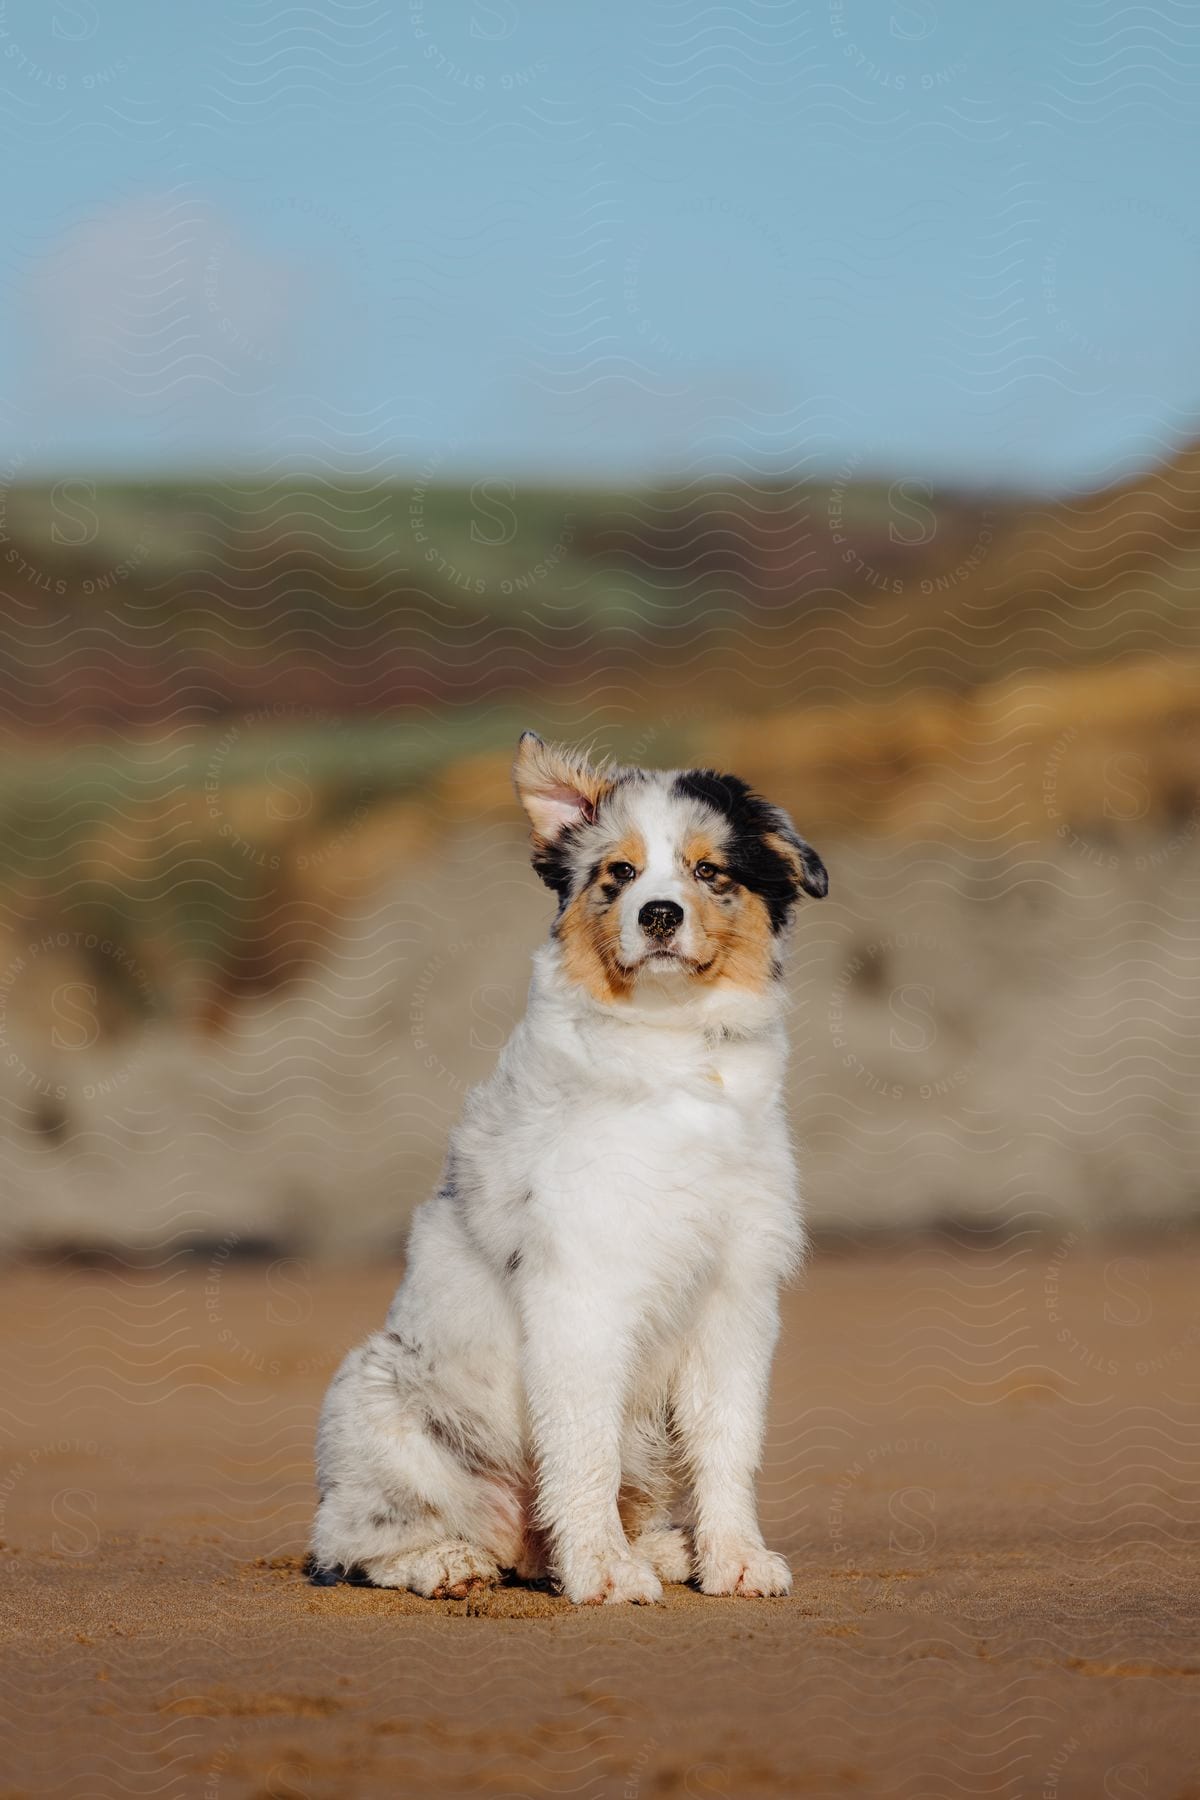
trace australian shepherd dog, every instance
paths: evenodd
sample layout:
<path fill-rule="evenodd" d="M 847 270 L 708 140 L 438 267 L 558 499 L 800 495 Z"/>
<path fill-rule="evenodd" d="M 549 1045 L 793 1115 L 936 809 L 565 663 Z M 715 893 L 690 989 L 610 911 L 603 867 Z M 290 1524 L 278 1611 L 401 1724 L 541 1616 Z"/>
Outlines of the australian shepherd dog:
<path fill-rule="evenodd" d="M 405 1274 L 385 1323 L 340 1366 L 325 1400 L 318 1430 L 318 1503 L 309 1568 L 318 1584 L 348 1578 L 436 1597 L 459 1597 L 508 1576 L 550 1580 L 573 1603 L 657 1602 L 664 1582 L 694 1581 L 706 1595 L 785 1595 L 792 1573 L 762 1539 L 754 1495 L 782 1280 L 798 1265 L 804 1243 L 782 1093 L 786 1051 L 779 945 L 799 897 L 827 894 L 827 870 L 784 813 L 729 774 L 600 765 L 525 733 L 515 761 L 515 786 L 532 828 L 532 865 L 558 899 L 549 939 L 535 954 L 528 1006 L 489 1079 L 471 1092 L 451 1138 L 442 1183 L 413 1219 Z"/>

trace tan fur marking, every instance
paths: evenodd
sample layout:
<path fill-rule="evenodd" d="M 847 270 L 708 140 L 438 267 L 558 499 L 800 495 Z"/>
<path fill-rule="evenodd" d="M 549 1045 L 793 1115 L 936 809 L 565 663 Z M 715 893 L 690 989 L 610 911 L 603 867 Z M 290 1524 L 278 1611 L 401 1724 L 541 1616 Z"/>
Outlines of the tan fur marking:
<path fill-rule="evenodd" d="M 765 834 L 763 841 L 766 846 L 782 858 L 792 870 L 798 883 L 802 882 L 805 876 L 805 869 L 801 858 L 794 846 L 787 839 L 776 833 Z"/>
<path fill-rule="evenodd" d="M 602 1004 L 610 1004 L 628 998 L 634 983 L 621 967 L 619 956 L 619 913 L 616 905 L 608 906 L 600 889 L 608 864 L 626 861 L 639 870 L 644 860 L 645 847 L 639 835 L 630 831 L 607 851 L 598 879 L 573 900 L 555 929 L 563 950 L 564 970 Z"/>
<path fill-rule="evenodd" d="M 700 861 L 709 861 L 722 868 L 724 862 L 724 853 L 720 840 L 715 836 L 706 832 L 695 832 L 686 840 L 683 852 L 686 861 L 691 868 Z"/>
<path fill-rule="evenodd" d="M 696 977 L 703 985 L 723 984 L 756 992 L 763 991 L 771 980 L 776 958 L 774 937 L 766 904 L 756 895 L 740 889 L 728 908 L 721 907 L 713 896 L 704 895 L 699 902 L 699 919 L 714 959 L 710 967 Z"/>
<path fill-rule="evenodd" d="M 761 992 L 771 980 L 775 962 L 775 944 L 768 910 L 760 898 L 720 878 L 713 888 L 697 881 L 695 901 L 697 919 L 708 946 L 701 960 L 712 964 L 695 978 L 705 985 L 723 984 Z M 725 869 L 726 851 L 720 835 L 701 831 L 691 834 L 684 847 L 685 858 L 691 869 L 700 861 L 710 861 L 719 869 Z M 721 895 L 730 896 L 723 905 Z"/>
<path fill-rule="evenodd" d="M 596 929 L 597 921 L 588 908 L 585 893 L 570 904 L 557 926 L 557 937 L 562 947 L 564 972 L 573 980 L 582 985 L 593 998 L 605 1005 L 628 997 L 632 984 L 612 958 L 603 954 Z"/>
<path fill-rule="evenodd" d="M 660 1504 L 654 1495 L 639 1487 L 622 1483 L 618 1496 L 618 1516 L 630 1542 L 639 1535 L 641 1531 L 654 1522 L 660 1510 Z"/>
<path fill-rule="evenodd" d="M 630 830 L 604 854 L 604 868 L 599 879 L 604 879 L 604 870 L 610 864 L 622 861 L 628 862 L 636 869 L 640 871 L 644 863 L 646 854 L 644 841 L 638 832 Z"/>

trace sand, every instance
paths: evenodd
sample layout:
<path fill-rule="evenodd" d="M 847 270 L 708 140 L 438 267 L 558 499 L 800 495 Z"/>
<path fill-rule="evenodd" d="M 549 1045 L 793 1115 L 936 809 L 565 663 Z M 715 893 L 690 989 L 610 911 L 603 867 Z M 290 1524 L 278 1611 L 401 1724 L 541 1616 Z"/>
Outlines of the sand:
<path fill-rule="evenodd" d="M 310 1441 L 323 1384 L 341 1352 L 384 1312 L 396 1268 L 340 1270 L 165 1252 L 155 1268 L 22 1267 L 0 1279 L 6 1446 L 0 1466 L 4 1760 L 0 1794 L 278 1800 L 387 1796 L 753 1797 L 763 1795 L 1154 1797 L 1200 1796 L 1200 1642 L 1197 1637 L 1200 1298 L 1191 1251 L 1023 1238 L 1003 1245 L 927 1242 L 887 1253 L 821 1254 L 787 1308 L 761 1493 L 768 1537 L 791 1558 L 797 1587 L 787 1602 L 718 1601 L 672 1587 L 662 1608 L 574 1610 L 552 1595 L 511 1587 L 472 1604 L 305 1583 L 300 1570 L 312 1500 Z"/>

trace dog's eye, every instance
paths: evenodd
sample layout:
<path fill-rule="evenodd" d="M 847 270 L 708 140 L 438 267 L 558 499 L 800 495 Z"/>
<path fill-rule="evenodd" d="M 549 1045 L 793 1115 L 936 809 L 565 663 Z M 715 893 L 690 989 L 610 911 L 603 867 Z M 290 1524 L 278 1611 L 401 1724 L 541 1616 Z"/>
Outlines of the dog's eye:
<path fill-rule="evenodd" d="M 609 865 L 609 874 L 613 879 L 622 884 L 627 884 L 636 878 L 637 871 L 633 865 L 625 861 L 618 861 Z"/>
<path fill-rule="evenodd" d="M 701 881 L 710 881 L 716 878 L 720 872 L 717 866 L 707 861 L 700 861 L 694 867 L 694 873 Z"/>

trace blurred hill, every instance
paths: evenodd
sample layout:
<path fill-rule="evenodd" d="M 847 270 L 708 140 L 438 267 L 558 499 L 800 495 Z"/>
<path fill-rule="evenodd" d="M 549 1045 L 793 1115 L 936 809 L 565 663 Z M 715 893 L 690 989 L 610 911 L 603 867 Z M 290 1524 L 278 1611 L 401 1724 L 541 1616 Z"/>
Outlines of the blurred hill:
<path fill-rule="evenodd" d="M 964 691 L 983 682 L 1140 655 L 1200 651 L 1200 446 L 1161 469 L 1108 492 L 1047 504 L 932 488 L 923 482 L 832 480 L 793 487 L 727 485 L 638 493 L 526 491 L 488 480 L 469 489 L 301 482 L 109 487 L 68 479 L 43 488 L 0 483 L 0 563 L 15 616 L 0 674 L 9 723 L 57 737 L 222 716 L 254 707 L 307 703 L 334 712 L 462 709 L 544 693 L 551 684 L 627 676 L 638 699 L 706 699 L 731 710 L 893 695 L 899 687 Z"/>
<path fill-rule="evenodd" d="M 938 953 L 904 950 L 858 995 L 869 1058 L 822 1025 L 816 1087 L 839 1118 L 821 1187 L 849 1219 L 977 1216 L 1020 1185 L 1020 1111 L 1039 1097 L 993 1069 L 986 1084 L 1009 1105 L 986 1129 L 1012 1146 L 969 1195 L 943 1167 L 935 1182 L 918 1156 L 884 1205 L 871 1181 L 855 1203 L 862 1139 L 850 1123 L 892 1085 L 895 991 L 947 985 L 908 961 L 978 960 L 937 1040 L 969 1046 L 973 1079 L 943 1096 L 957 1124 L 900 1108 L 886 1122 L 887 1156 L 919 1126 L 934 1145 L 978 1143 L 979 1045 L 1020 1047 L 1035 1031 L 1052 1068 L 1073 1068 L 1081 1023 L 1071 1004 L 1051 1017 L 1019 970 L 1064 957 L 1079 1005 L 1100 1008 L 1107 1076 L 1126 1081 L 1122 1032 L 1148 1042 L 1123 1140 L 1155 1142 L 1153 1186 L 1129 1210 L 1179 1212 L 1197 1199 L 1185 1152 L 1195 1141 L 1171 1021 L 1158 1015 L 1147 1039 L 1142 1004 L 1195 979 L 1182 929 L 1200 826 L 1200 447 L 1112 491 L 1050 502 L 869 478 L 857 469 L 801 485 L 708 485 L 641 493 L 521 491 L 508 484 L 250 482 L 0 485 L 0 571 L 10 603 L 0 665 L 7 734 L 0 784 L 0 1134 L 39 1232 L 69 1237 L 97 1195 L 145 1170 L 138 1218 L 161 1222 L 143 1134 L 164 1131 L 214 1157 L 209 1188 L 242 1197 L 225 1211 L 273 1238 L 335 1205 L 341 1151 L 380 1230 L 397 1184 L 429 1177 L 435 1154 L 422 1127 L 394 1133 L 406 1106 L 445 1129 L 400 1003 L 455 917 L 461 980 L 444 987 L 447 1069 L 465 1010 L 519 1011 L 527 951 L 546 924 L 521 848 L 507 776 L 514 739 L 525 724 L 638 761 L 735 766 L 792 810 L 835 867 L 835 905 L 819 928 L 823 994 L 904 915 L 917 933 L 916 889 Z M 409 961 L 386 978 L 392 1011 L 348 1050 L 356 955 L 378 967 L 397 905 L 408 906 Z M 1086 1070 L 1055 1105 L 1083 1121 L 1047 1215 L 1086 1213 L 1093 1121 Z M 1087 893 L 1103 948 L 1086 954 L 1065 935 L 1063 897 Z M 1146 985 L 1114 1015 L 1105 999 L 1134 951 Z M 377 1094 L 379 1141 L 352 1123 L 365 1093 Z M 254 1139 L 262 1184 L 251 1201 L 240 1146 Z M 280 1197 L 295 1144 L 306 1144 L 307 1175 Z M 917 1072 L 916 1089 L 953 1080 L 938 1054 Z M 1015 1009 L 1002 1031 L 990 1021 L 997 998 Z M 857 870 L 849 898 L 838 893 L 837 868 Z"/>

